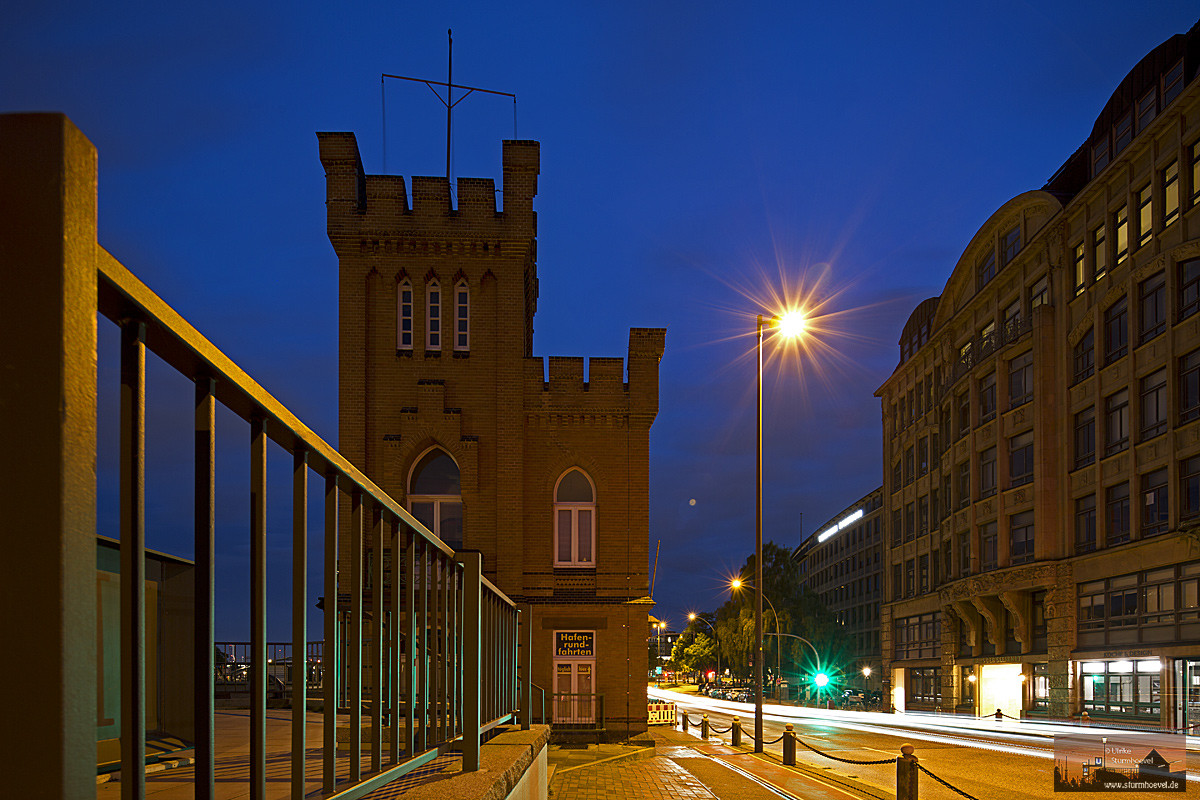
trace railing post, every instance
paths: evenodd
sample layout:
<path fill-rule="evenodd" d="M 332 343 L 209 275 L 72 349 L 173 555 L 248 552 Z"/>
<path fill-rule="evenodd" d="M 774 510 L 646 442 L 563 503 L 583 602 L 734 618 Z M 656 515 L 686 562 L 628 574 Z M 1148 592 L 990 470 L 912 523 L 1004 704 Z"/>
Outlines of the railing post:
<path fill-rule="evenodd" d="M 918 775 L 917 758 L 914 754 L 914 747 L 910 744 L 905 744 L 901 746 L 901 755 L 896 760 L 896 800 L 919 800 L 918 789 Z"/>
<path fill-rule="evenodd" d="M 464 622 L 463 667 L 464 672 L 463 737 L 464 772 L 476 771 L 480 768 L 482 654 L 481 650 L 482 578 L 482 557 L 478 552 L 461 552 L 464 569 Z"/>
<path fill-rule="evenodd" d="M 20 738 L 37 744 L 37 769 L 13 769 L 5 778 L 5 793 L 15 797 L 84 797 L 94 792 L 97 702 L 96 593 L 96 312 L 97 308 L 96 235 L 96 150 L 83 134 L 62 114 L 0 115 L 0 204 L 6 218 L 0 228 L 0 256 L 11 284 L 0 295 L 0 362 L 5 365 L 4 415 L 0 415 L 0 437 L 12 456 L 0 470 L 0 507 L 4 507 L 6 530 L 38 533 L 10 539 L 10 559 L 21 568 L 9 569 L 0 587 L 0 601 L 6 610 L 36 609 L 36 613 L 6 613 L 6 633 L 38 656 L 38 669 L 11 658 L 0 671 L 9 687 L 25 687 L 6 696 L 6 719 L 20 721 Z"/>
<path fill-rule="evenodd" d="M 782 744 L 783 746 L 783 764 L 790 766 L 795 766 L 796 762 L 796 739 L 792 723 L 786 723 Z"/>
<path fill-rule="evenodd" d="M 521 700 L 520 713 L 522 730 L 529 730 L 531 725 L 533 684 L 532 679 L 532 606 L 527 604 L 518 610 L 519 628 L 523 634 L 519 643 L 521 672 L 524 680 L 524 687 L 521 692 Z"/>
<path fill-rule="evenodd" d="M 732 721 L 731 734 L 731 745 L 734 747 L 740 747 L 742 739 L 742 728 L 740 720 L 738 717 L 734 717 Z"/>

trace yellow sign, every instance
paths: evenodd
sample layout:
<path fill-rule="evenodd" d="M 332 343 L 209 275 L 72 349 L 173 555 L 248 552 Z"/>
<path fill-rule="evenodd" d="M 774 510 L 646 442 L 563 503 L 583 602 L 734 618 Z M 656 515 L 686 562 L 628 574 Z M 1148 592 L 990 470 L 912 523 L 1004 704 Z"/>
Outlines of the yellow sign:
<path fill-rule="evenodd" d="M 594 631 L 557 631 L 555 635 L 555 657 L 594 658 Z"/>

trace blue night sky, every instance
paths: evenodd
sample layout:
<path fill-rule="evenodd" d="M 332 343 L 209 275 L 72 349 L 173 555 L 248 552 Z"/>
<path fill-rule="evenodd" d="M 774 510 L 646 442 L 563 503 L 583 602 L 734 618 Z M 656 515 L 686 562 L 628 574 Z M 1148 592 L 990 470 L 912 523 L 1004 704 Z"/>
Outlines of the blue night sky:
<path fill-rule="evenodd" d="M 754 548 L 754 314 L 772 311 L 778 298 L 813 297 L 823 332 L 806 354 L 784 356 L 768 341 L 764 538 L 793 547 L 806 535 L 882 482 L 880 407 L 873 393 L 895 367 L 900 329 L 916 303 L 940 292 L 965 244 L 994 210 L 1021 191 L 1038 188 L 1083 141 L 1113 89 L 1146 52 L 1197 21 L 1194 2 L 828 3 L 606 3 L 584 11 L 574 3 L 202 4 L 44 2 L 9 5 L 0 32 L 0 111 L 54 110 L 67 113 L 99 150 L 99 237 L 104 246 L 328 441 L 337 442 L 337 261 L 325 233 L 324 182 L 315 131 L 355 131 L 368 173 L 382 173 L 381 72 L 446 80 L 446 28 L 454 29 L 454 81 L 518 94 L 518 135 L 541 141 L 539 196 L 539 310 L 535 320 L 534 355 L 625 356 L 629 327 L 668 327 L 659 415 L 651 439 L 651 557 L 658 541 L 657 613 L 679 628 L 688 609 L 713 610 L 724 600 L 723 581 Z M 191 557 L 191 395 L 188 382 L 151 362 L 149 374 L 147 545 Z M 222 411 L 219 454 L 217 639 L 248 639 L 248 425 Z M 445 111 L 422 84 L 387 81 L 387 172 L 407 176 L 445 173 Z M 476 93 L 456 108 L 452 174 L 501 178 L 501 139 L 514 137 L 511 100 Z M 289 457 L 272 447 L 268 637 L 288 635 Z M 115 328 L 100 320 L 100 533 L 116 536 Z M 319 560 L 311 569 L 310 593 L 319 595 Z"/>

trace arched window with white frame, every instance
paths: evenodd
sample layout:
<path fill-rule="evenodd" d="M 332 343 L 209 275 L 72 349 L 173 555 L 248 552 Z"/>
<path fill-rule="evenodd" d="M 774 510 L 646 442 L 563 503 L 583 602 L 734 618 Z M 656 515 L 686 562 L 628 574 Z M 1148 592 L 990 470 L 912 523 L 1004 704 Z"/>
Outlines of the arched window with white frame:
<path fill-rule="evenodd" d="M 397 286 L 397 339 L 396 346 L 397 350 L 413 350 L 413 296 L 412 283 L 407 279 L 403 279 Z"/>
<path fill-rule="evenodd" d="M 429 283 L 426 288 L 427 310 L 427 338 L 426 349 L 434 351 L 441 351 L 441 321 L 442 301 L 439 283 L 435 280 Z"/>
<path fill-rule="evenodd" d="M 461 549 L 463 542 L 463 520 L 460 472 L 458 466 L 445 450 L 435 446 L 426 451 L 416 462 L 410 473 L 408 484 L 408 504 L 410 512 L 446 544 L 456 550 Z"/>
<path fill-rule="evenodd" d="M 469 351 L 469 292 L 466 280 L 462 279 L 455 285 L 454 294 L 455 325 L 453 349 L 457 351 Z"/>
<path fill-rule="evenodd" d="M 596 530 L 595 509 L 595 487 L 589 476 L 579 468 L 572 468 L 562 475 L 556 485 L 554 495 L 555 565 L 565 567 L 594 567 Z"/>

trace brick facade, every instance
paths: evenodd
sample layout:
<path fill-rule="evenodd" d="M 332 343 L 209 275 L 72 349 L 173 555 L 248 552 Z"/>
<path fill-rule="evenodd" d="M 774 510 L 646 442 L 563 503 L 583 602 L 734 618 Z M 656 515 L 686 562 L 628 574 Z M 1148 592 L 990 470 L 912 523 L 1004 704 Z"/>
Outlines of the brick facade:
<path fill-rule="evenodd" d="M 630 329 L 628 358 L 543 358 L 533 356 L 533 321 L 538 297 L 535 198 L 541 157 L 537 141 L 504 141 L 502 210 L 493 180 L 459 178 L 453 203 L 447 178 L 413 177 L 411 202 L 403 177 L 365 174 L 352 133 L 319 133 L 320 157 L 327 176 L 328 233 L 339 260 L 339 449 L 396 500 L 407 503 L 412 467 L 432 447 L 442 448 L 460 469 L 464 548 L 482 552 L 485 574 L 516 602 L 532 604 L 534 684 L 555 690 L 554 630 L 595 631 L 595 692 L 605 695 L 608 735 L 623 737 L 645 730 L 645 637 L 648 603 L 649 432 L 658 411 L 658 365 L 665 343 L 665 329 Z M 573 467 L 582 470 L 594 485 L 595 552 L 589 567 L 555 566 L 554 492 L 559 479 Z M 469 343 L 456 350 L 453 288 L 464 280 L 469 296 Z M 411 284 L 412 344 L 404 347 L 399 337 L 398 286 Z M 428 286 L 440 286 L 440 351 L 429 346 Z"/>

